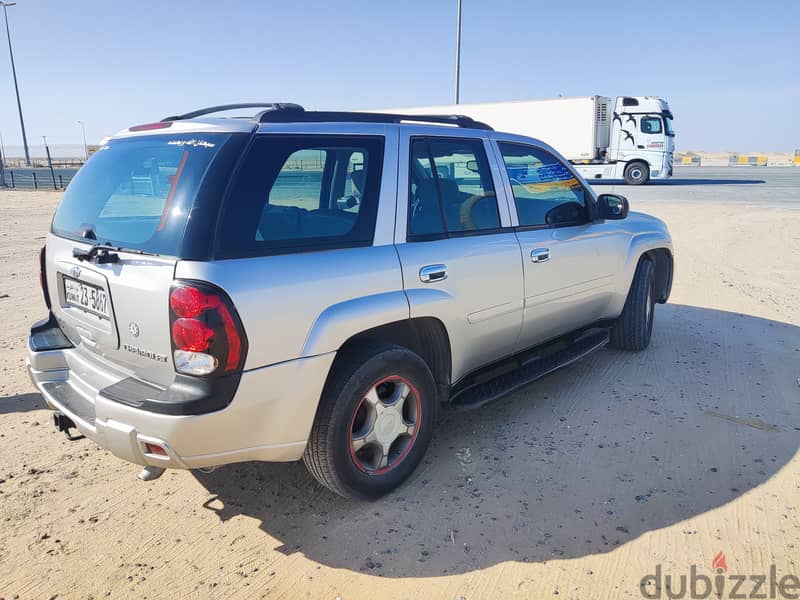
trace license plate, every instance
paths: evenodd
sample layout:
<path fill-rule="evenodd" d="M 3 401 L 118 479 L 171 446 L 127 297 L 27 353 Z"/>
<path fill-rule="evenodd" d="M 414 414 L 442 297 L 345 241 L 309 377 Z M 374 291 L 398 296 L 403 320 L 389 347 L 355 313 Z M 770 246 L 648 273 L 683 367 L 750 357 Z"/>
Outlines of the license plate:
<path fill-rule="evenodd" d="M 103 289 L 97 286 L 85 283 L 68 277 L 64 277 L 64 283 L 65 297 L 67 304 L 71 305 L 102 318 L 110 320 L 110 310 L 107 292 Z"/>

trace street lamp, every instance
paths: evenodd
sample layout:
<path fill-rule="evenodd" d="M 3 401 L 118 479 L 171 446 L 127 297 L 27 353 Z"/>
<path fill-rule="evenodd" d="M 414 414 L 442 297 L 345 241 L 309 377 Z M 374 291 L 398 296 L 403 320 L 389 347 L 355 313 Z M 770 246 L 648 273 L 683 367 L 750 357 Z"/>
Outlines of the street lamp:
<path fill-rule="evenodd" d="M 457 0 L 457 22 L 456 45 L 456 57 L 455 80 L 455 104 L 459 104 L 460 96 L 460 67 L 461 45 L 461 30 L 462 0 Z"/>
<path fill-rule="evenodd" d="M 84 152 L 84 160 L 88 162 L 88 148 L 86 140 L 85 128 L 85 124 L 84 122 L 80 120 L 76 122 L 81 126 L 83 136 Z"/>
<path fill-rule="evenodd" d="M 7 8 L 11 6 L 15 6 L 16 2 L 6 2 L 0 0 L 0 5 L 3 9 L 7 34 L 9 52 L 18 108 L 24 149 L 25 155 L 26 165 L 30 167 L 30 158 L 24 123 L 23 115 L 16 73 L 7 14 Z"/>

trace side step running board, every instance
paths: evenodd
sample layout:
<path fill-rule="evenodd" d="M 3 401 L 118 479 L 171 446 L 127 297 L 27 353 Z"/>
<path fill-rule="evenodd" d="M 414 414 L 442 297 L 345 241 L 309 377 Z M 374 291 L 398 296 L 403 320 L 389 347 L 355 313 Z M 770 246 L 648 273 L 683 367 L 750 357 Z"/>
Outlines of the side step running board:
<path fill-rule="evenodd" d="M 609 340 L 608 330 L 604 330 L 586 335 L 578 339 L 571 345 L 564 349 L 537 360 L 526 363 L 521 367 L 510 372 L 498 376 L 492 379 L 455 392 L 451 399 L 452 405 L 456 408 L 465 410 L 482 406 L 495 400 L 580 359 L 589 354 L 606 346 Z"/>

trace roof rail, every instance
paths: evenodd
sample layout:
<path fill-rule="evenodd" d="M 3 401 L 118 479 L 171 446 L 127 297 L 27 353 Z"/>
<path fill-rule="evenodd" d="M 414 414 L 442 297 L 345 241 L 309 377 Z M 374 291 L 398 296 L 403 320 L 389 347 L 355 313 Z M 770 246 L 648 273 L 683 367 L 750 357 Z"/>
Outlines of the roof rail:
<path fill-rule="evenodd" d="M 260 114 L 259 123 L 318 122 L 352 122 L 387 123 L 418 122 L 451 125 L 459 127 L 486 130 L 494 130 L 487 124 L 464 115 L 421 115 L 335 111 L 314 111 L 270 110 Z"/>
<path fill-rule="evenodd" d="M 291 103 L 241 103 L 237 104 L 231 104 L 214 106 L 200 109 L 180 115 L 170 116 L 162 119 L 162 122 L 192 119 L 201 116 L 209 114 L 231 110 L 249 108 L 262 108 L 263 110 L 253 117 L 257 122 L 264 116 L 262 115 L 275 111 L 286 111 L 294 113 L 305 111 L 303 107 L 297 104 Z"/>

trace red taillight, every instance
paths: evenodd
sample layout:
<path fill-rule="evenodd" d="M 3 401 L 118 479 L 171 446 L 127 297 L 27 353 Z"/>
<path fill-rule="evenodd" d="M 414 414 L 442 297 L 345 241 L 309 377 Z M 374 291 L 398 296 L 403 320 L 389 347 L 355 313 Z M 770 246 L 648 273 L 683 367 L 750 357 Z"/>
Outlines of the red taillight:
<path fill-rule="evenodd" d="M 170 298 L 170 306 L 177 317 L 194 318 L 201 314 L 207 307 L 209 303 L 209 297 L 198 289 L 193 287 L 178 287 L 173 289 Z"/>
<path fill-rule="evenodd" d="M 171 121 L 163 121 L 159 122 L 146 124 L 130 127 L 128 131 L 132 132 L 145 131 L 161 129 L 167 128 L 171 127 L 172 123 Z"/>
<path fill-rule="evenodd" d="M 225 305 L 221 304 L 218 308 L 222 320 L 228 343 L 228 354 L 225 366 L 225 371 L 230 371 L 235 370 L 242 356 L 241 342 L 241 338 L 238 334 L 237 329 L 232 316 Z"/>
<path fill-rule="evenodd" d="M 170 295 L 171 332 L 176 369 L 185 373 L 199 375 L 223 374 L 241 369 L 243 365 L 247 344 L 243 329 L 231 301 L 223 291 L 209 284 L 192 282 L 173 286 Z"/>
<path fill-rule="evenodd" d="M 201 352 L 207 350 L 214 337 L 214 331 L 197 319 L 187 318 L 179 318 L 172 324 L 172 334 L 175 345 L 178 349 L 196 352 Z"/>

